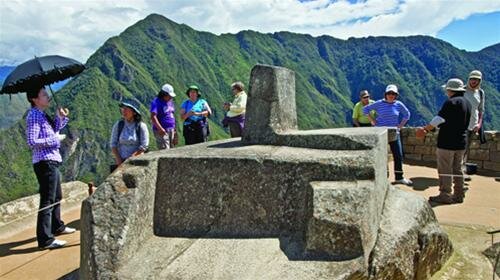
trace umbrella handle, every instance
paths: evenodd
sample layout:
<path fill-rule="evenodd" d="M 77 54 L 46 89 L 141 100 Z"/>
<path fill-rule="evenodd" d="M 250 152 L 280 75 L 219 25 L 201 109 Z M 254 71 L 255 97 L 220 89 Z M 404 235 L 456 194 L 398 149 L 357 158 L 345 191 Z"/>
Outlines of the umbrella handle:
<path fill-rule="evenodd" d="M 57 109 L 58 105 L 59 106 L 57 101 L 55 97 L 54 91 L 52 90 L 51 85 L 48 85 L 49 88 L 51 93 L 52 99 L 53 99 Z"/>

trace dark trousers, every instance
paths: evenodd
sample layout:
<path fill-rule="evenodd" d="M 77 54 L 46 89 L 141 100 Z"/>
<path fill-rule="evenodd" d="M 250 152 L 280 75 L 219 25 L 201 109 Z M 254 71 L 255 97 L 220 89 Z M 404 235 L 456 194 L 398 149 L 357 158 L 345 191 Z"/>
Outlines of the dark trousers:
<path fill-rule="evenodd" d="M 184 125 L 183 128 L 183 135 L 185 140 L 185 144 L 188 145 L 200 143 L 205 142 L 207 141 L 208 133 L 208 128 L 209 127 L 201 125 L 199 121 L 198 123 L 192 123 L 188 125 Z"/>
<path fill-rule="evenodd" d="M 372 127 L 372 124 L 370 123 L 359 123 L 359 128 L 360 127 Z M 358 126 L 357 126 L 354 124 L 353 123 L 353 127 L 358 127 Z"/>
<path fill-rule="evenodd" d="M 402 167 L 403 161 L 403 155 L 402 146 L 401 142 L 400 135 L 398 135 L 396 140 L 395 141 L 389 142 L 390 147 L 393 157 L 394 163 L 395 179 L 398 180 L 403 179 L 403 171 Z"/>
<path fill-rule="evenodd" d="M 48 245 L 54 241 L 54 234 L 58 232 L 63 231 L 65 227 L 64 223 L 61 219 L 60 212 L 60 204 L 49 206 L 57 202 L 60 202 L 62 198 L 61 183 L 60 173 L 58 169 L 59 163 L 54 161 L 41 161 L 33 165 L 34 169 L 39 185 L 40 200 L 39 209 L 37 220 L 37 239 L 39 247 L 43 247 Z"/>
<path fill-rule="evenodd" d="M 230 132 L 230 134 L 232 138 L 237 137 L 241 137 L 242 135 L 242 131 L 240 126 L 239 123 L 233 122 L 229 122 L 228 124 Z"/>

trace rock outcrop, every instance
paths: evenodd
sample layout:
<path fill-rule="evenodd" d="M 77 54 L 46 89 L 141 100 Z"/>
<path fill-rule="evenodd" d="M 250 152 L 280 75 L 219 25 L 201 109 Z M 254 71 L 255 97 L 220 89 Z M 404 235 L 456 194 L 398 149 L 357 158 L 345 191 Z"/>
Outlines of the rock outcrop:
<path fill-rule="evenodd" d="M 80 277 L 84 279 L 427 279 L 440 268 L 452 252 L 451 243 L 439 226 L 428 203 L 419 197 L 390 187 L 387 178 L 387 130 L 380 128 L 354 128 L 299 131 L 296 124 L 294 72 L 284 68 L 256 65 L 252 71 L 245 133 L 243 138 L 206 143 L 146 154 L 129 160 L 110 176 L 82 206 L 82 241 Z"/>
<path fill-rule="evenodd" d="M 483 255 L 485 255 L 490 261 L 493 267 L 494 272 L 498 278 L 499 276 L 500 278 L 500 242 L 496 242 L 489 247 L 485 250 L 483 251 Z"/>

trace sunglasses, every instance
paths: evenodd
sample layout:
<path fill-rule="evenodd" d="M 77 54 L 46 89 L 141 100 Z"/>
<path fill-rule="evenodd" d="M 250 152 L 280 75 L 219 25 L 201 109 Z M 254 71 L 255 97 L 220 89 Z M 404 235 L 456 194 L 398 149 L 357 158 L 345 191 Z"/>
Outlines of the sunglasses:
<path fill-rule="evenodd" d="M 389 92 L 385 94 L 388 95 L 392 95 L 396 96 L 398 94 L 394 92 Z"/>
<path fill-rule="evenodd" d="M 369 96 L 366 96 L 362 97 L 362 99 L 367 99 L 371 97 Z"/>

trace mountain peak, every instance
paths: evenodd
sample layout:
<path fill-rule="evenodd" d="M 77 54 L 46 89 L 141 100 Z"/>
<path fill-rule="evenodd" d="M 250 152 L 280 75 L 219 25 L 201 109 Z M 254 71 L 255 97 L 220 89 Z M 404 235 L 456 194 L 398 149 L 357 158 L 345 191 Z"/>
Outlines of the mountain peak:
<path fill-rule="evenodd" d="M 149 23 L 157 23 L 159 22 L 163 24 L 170 24 L 181 25 L 160 14 L 152 13 L 145 17 L 142 21 Z"/>

